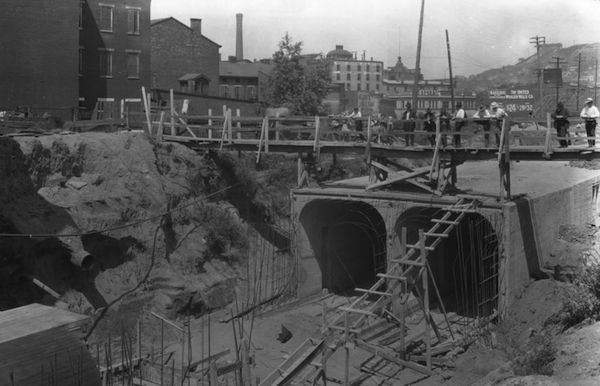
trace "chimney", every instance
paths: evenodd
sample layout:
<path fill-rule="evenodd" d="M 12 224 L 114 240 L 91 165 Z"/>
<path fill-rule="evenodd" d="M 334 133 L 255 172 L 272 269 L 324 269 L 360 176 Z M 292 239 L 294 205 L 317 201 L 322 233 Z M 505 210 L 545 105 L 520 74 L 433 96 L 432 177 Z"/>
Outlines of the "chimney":
<path fill-rule="evenodd" d="M 339 50 L 343 50 L 343 45 L 338 45 L 334 46 L 337 47 L 334 49 Z"/>
<path fill-rule="evenodd" d="M 243 60 L 243 35 L 242 22 L 243 14 L 239 13 L 237 14 L 236 15 L 236 56 L 238 61 L 239 61 Z"/>
<path fill-rule="evenodd" d="M 190 20 L 190 25 L 193 32 L 199 34 L 197 35 L 201 35 L 201 25 L 202 19 L 192 18 Z"/>

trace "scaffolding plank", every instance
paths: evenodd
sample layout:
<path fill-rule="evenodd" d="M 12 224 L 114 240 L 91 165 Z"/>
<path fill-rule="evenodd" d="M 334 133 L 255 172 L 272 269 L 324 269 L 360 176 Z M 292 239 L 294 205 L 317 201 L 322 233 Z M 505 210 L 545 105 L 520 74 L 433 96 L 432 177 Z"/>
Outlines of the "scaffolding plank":
<path fill-rule="evenodd" d="M 369 294 L 383 296 L 392 296 L 393 294 L 386 292 L 378 291 L 369 289 L 359 288 L 355 288 L 356 291 Z M 404 279 L 405 281 L 405 278 L 401 278 L 400 280 Z"/>
<path fill-rule="evenodd" d="M 377 276 L 381 278 L 392 279 L 394 280 L 405 281 L 407 280 L 405 276 L 400 276 L 388 274 L 380 273 L 378 273 Z M 389 294 L 390 296 L 392 295 L 390 294 Z"/>

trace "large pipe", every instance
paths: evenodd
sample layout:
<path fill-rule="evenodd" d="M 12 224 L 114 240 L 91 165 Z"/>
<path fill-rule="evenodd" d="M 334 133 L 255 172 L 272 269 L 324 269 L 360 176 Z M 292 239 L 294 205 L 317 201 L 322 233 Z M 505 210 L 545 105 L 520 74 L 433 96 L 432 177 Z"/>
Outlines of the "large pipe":
<path fill-rule="evenodd" d="M 94 257 L 90 254 L 84 250 L 83 244 L 80 236 L 69 236 L 62 239 L 63 243 L 67 245 L 71 251 L 70 259 L 71 263 L 83 269 L 84 270 L 88 270 L 92 268 L 94 264 Z M 71 226 L 66 226 L 61 233 L 67 235 L 76 235 L 81 233 L 81 231 L 75 227 Z"/>

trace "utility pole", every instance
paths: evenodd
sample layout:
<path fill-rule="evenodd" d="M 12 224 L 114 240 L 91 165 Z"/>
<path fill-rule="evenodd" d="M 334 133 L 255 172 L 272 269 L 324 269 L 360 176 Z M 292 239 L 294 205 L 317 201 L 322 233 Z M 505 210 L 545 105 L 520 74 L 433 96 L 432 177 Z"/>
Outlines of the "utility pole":
<path fill-rule="evenodd" d="M 531 38 L 530 39 L 530 43 L 535 45 L 537 51 L 538 73 L 539 95 L 539 100 L 540 106 L 539 117 L 543 116 L 543 85 L 542 87 L 543 79 L 543 74 L 540 61 L 540 55 L 539 53 L 541 45 L 545 45 L 545 37 L 536 36 Z"/>
<path fill-rule="evenodd" d="M 556 60 L 556 67 L 557 71 L 556 80 L 556 103 L 560 102 L 559 101 L 559 89 L 562 84 L 562 74 L 560 66 L 561 64 L 565 64 L 567 62 L 562 61 L 563 58 L 557 56 L 552 58 Z M 560 80 L 559 77 L 559 73 L 560 75 Z"/>
<path fill-rule="evenodd" d="M 452 69 L 451 54 L 450 47 L 448 30 L 445 30 L 447 47 L 448 61 L 449 73 L 450 81 L 451 103 L 451 111 L 454 112 L 455 110 L 454 89 L 453 80 Z"/>
<path fill-rule="evenodd" d="M 580 74 L 581 62 L 582 56 L 581 58 L 581 53 L 579 53 L 578 58 L 578 70 L 577 75 L 578 73 L 577 81 L 576 100 L 576 111 L 579 111 L 580 88 Z"/>
<path fill-rule="evenodd" d="M 416 114 L 417 110 L 417 103 L 419 87 L 420 71 L 420 60 L 421 50 L 422 34 L 424 18 L 424 14 L 425 0 L 422 0 L 420 15 L 419 29 L 418 38 L 417 51 L 415 69 L 415 73 L 413 91 L 412 96 L 413 108 Z"/>
<path fill-rule="evenodd" d="M 597 90 L 598 72 L 598 58 L 596 57 L 595 75 L 594 95 L 594 103 L 596 103 L 597 94 Z"/>

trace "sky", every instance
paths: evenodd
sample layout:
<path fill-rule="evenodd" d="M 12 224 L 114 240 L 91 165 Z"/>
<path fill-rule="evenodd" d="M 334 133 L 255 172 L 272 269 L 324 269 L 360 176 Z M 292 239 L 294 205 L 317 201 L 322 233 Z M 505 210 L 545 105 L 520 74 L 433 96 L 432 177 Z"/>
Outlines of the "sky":
<path fill-rule="evenodd" d="M 236 14 L 243 13 L 243 36 L 244 58 L 249 60 L 270 58 L 278 48 L 278 44 L 286 33 L 296 42 L 303 42 L 303 54 L 320 53 L 326 54 L 338 45 L 351 52 L 357 51 L 357 56 L 384 62 L 384 68 L 395 65 L 399 55 L 407 68 L 415 68 L 416 62 L 421 0 L 174 0 L 151 0 L 152 19 L 173 17 L 189 26 L 190 18 L 202 19 L 202 35 L 219 44 L 222 61 L 235 54 Z M 600 42 L 600 0 L 506 0 L 500 1 L 478 0 L 425 0 L 420 67 L 425 79 L 448 78 L 448 65 L 446 29 L 449 37 L 453 75 L 473 75 L 487 70 L 517 63 L 518 59 L 535 55 L 536 49 L 529 39 L 536 36 L 545 37 L 546 43 L 562 43 L 564 47 L 580 44 Z"/>

